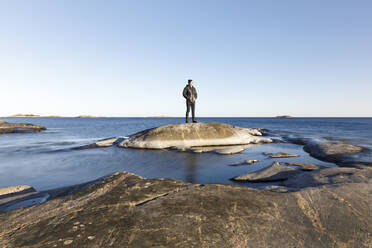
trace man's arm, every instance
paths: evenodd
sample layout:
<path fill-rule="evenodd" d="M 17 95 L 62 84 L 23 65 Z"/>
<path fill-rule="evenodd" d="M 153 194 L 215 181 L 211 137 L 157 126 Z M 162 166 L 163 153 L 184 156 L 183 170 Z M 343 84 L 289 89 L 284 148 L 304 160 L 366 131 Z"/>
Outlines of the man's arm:
<path fill-rule="evenodd" d="M 183 91 L 183 94 L 184 98 L 188 99 L 187 92 L 187 87 L 185 87 Z"/>

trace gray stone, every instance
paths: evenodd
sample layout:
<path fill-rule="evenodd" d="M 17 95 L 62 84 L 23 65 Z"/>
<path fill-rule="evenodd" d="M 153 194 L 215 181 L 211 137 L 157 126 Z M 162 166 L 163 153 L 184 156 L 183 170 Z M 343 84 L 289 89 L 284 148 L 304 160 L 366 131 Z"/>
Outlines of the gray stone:
<path fill-rule="evenodd" d="M 240 146 L 235 146 L 237 147 L 233 147 L 221 149 L 215 150 L 216 153 L 223 155 L 230 155 L 240 153 L 244 151 L 245 149 L 244 147 Z"/>
<path fill-rule="evenodd" d="M 278 162 L 274 162 L 271 166 L 268 167 L 258 171 L 246 174 L 241 175 L 233 178 L 230 180 L 236 181 L 257 182 L 261 182 L 280 181 L 285 180 L 292 175 L 298 171 L 294 168 L 287 166 L 282 165 Z"/>
<path fill-rule="evenodd" d="M 42 126 L 32 124 L 24 123 L 10 123 L 3 121 L 1 121 L 0 124 L 0 134 L 15 133 L 35 132 L 39 132 L 45 130 L 46 130 L 46 128 Z"/>
<path fill-rule="evenodd" d="M 221 123 L 194 123 L 190 124 L 171 124 L 150 129 L 137 133 L 119 143 L 119 147 L 132 148 L 163 149 L 173 147 L 178 147 L 182 146 L 187 148 L 203 146 L 218 146 L 239 145 L 265 143 L 271 143 L 272 140 L 268 138 L 263 138 L 261 133 L 258 129 L 242 128 Z"/>
<path fill-rule="evenodd" d="M 298 157 L 298 155 L 296 154 L 291 153 L 279 152 L 280 153 L 276 153 L 269 156 L 272 158 L 283 158 L 294 157 Z"/>
<path fill-rule="evenodd" d="M 237 166 L 246 165 L 250 165 L 254 163 L 256 163 L 259 161 L 257 160 L 244 160 L 246 161 L 235 163 L 236 164 L 231 164 L 231 166 Z"/>
<path fill-rule="evenodd" d="M 287 165 L 299 167 L 299 169 L 303 170 L 304 171 L 308 171 L 317 170 L 321 168 L 320 166 L 310 163 L 293 162 L 289 163 L 286 163 Z"/>
<path fill-rule="evenodd" d="M 307 152 L 312 156 L 319 159 L 324 161 L 335 162 L 342 162 L 348 154 L 352 154 L 361 152 L 366 149 L 362 147 L 350 144 L 348 144 L 340 142 L 325 142 L 323 143 L 317 143 L 309 144 L 305 145 L 303 149 Z"/>
<path fill-rule="evenodd" d="M 113 146 L 119 139 L 120 138 L 113 137 L 112 138 L 108 138 L 101 140 L 98 141 L 92 144 L 82 146 L 73 148 L 75 150 L 91 149 L 92 148 L 108 147 Z"/>

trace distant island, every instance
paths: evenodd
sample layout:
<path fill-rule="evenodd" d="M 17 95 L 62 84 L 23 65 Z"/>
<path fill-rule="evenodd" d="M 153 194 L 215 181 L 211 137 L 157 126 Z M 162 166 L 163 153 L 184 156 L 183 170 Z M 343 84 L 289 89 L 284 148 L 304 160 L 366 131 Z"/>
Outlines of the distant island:
<path fill-rule="evenodd" d="M 160 115 L 158 116 L 149 116 L 144 118 L 174 118 L 172 116 Z"/>
<path fill-rule="evenodd" d="M 281 116 L 276 116 L 276 118 L 293 118 L 293 116 L 287 115 L 279 115 Z"/>
<path fill-rule="evenodd" d="M 10 117 L 42 117 L 40 115 L 28 114 L 17 114 L 9 116 Z"/>
<path fill-rule="evenodd" d="M 84 115 L 80 115 L 75 117 L 76 118 L 104 118 L 106 117 L 98 116 Z"/>

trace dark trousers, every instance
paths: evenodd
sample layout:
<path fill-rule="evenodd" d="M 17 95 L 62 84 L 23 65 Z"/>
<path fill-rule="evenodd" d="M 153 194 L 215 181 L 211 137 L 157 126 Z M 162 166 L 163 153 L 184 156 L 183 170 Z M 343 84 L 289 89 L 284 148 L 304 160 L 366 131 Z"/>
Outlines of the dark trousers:
<path fill-rule="evenodd" d="M 192 119 L 194 122 L 195 118 L 195 102 L 192 102 L 187 100 L 186 103 L 187 110 L 186 111 L 186 122 L 188 122 L 188 118 L 190 110 L 191 107 L 192 113 Z"/>

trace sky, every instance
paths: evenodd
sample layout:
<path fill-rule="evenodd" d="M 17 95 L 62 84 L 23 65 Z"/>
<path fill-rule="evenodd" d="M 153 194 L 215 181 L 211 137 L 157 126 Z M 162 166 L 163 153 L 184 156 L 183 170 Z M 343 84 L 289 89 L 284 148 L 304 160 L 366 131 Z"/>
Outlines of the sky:
<path fill-rule="evenodd" d="M 301 117 L 372 117 L 372 1 L 366 0 L 265 0 L 259 1 L 239 0 L 135 0 L 131 1 L 59 0 L 2 0 L 0 6 L 0 117 L 19 113 L 30 114 L 72 116 L 85 115 L 132 117 L 165 115 L 170 116 L 184 116 L 186 105 L 182 93 L 188 79 L 193 79 L 197 90 L 196 115 L 206 117 L 267 117 L 281 115 L 289 115 Z"/>

